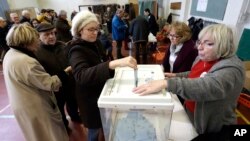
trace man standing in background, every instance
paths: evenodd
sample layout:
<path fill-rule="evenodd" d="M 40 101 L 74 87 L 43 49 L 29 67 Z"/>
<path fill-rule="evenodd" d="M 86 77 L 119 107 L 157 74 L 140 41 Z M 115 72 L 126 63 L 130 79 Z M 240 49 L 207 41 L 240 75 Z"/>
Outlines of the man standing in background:
<path fill-rule="evenodd" d="M 122 9 L 118 9 L 116 12 L 116 14 L 113 18 L 112 23 L 112 36 L 113 42 L 116 42 L 117 57 L 115 58 L 118 59 L 123 58 L 121 51 L 122 45 L 122 41 L 125 40 L 126 29 L 129 27 L 124 23 L 124 21 L 122 19 L 124 11 Z"/>
<path fill-rule="evenodd" d="M 151 33 L 152 33 L 155 37 L 158 31 L 159 31 L 159 27 L 156 21 L 156 19 L 154 15 L 152 14 L 151 13 L 149 9 L 147 7 L 144 11 L 144 15 L 147 17 L 149 25 L 149 29 Z M 151 43 L 150 50 L 152 51 L 156 51 L 156 49 L 157 43 Z"/>
<path fill-rule="evenodd" d="M 27 10 L 23 10 L 22 12 L 22 16 L 20 22 L 21 23 L 25 23 L 26 22 L 30 24 L 31 24 L 31 17 L 30 19 L 31 15 L 30 12 Z"/>
<path fill-rule="evenodd" d="M 7 24 L 7 23 L 1 16 L 0 19 L 0 48 L 1 52 L 0 56 L 1 54 L 0 62 L 2 62 L 5 54 L 9 49 L 9 48 L 6 43 L 6 38 L 5 40 L 8 31 Z"/>
<path fill-rule="evenodd" d="M 56 28 L 57 34 L 56 33 L 57 40 L 65 42 L 65 43 L 71 40 L 72 38 L 72 36 L 70 32 L 71 27 L 70 26 L 67 19 L 67 12 L 65 10 L 61 10 L 59 13 L 58 18 L 55 24 Z"/>

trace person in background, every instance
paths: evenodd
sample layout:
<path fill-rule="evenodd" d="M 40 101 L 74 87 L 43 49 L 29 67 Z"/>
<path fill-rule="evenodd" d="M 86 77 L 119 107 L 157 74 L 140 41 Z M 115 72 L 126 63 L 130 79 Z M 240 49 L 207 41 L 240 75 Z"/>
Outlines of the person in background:
<path fill-rule="evenodd" d="M 56 29 L 57 33 L 56 35 L 57 39 L 57 40 L 65 42 L 65 43 L 71 40 L 72 38 L 72 34 L 71 36 L 70 29 L 71 27 L 68 22 L 67 17 L 67 12 L 63 10 L 62 9 L 59 13 L 58 18 L 55 24 Z"/>
<path fill-rule="evenodd" d="M 123 46 L 125 50 L 129 50 L 128 44 L 129 40 L 129 32 L 130 24 L 129 20 L 130 18 L 128 13 L 124 13 L 123 17 L 122 18 L 123 22 L 126 24 L 127 28 L 125 31 L 125 38 L 122 43 L 122 47 Z"/>
<path fill-rule="evenodd" d="M 109 35 L 107 28 L 101 24 L 100 25 L 101 21 L 101 16 L 97 14 L 95 14 L 98 20 L 100 28 L 100 30 L 98 34 L 98 39 L 101 41 L 102 45 L 106 51 L 106 56 L 107 54 L 108 59 L 112 60 L 114 59 L 112 53 L 112 49 L 113 47 L 111 42 L 112 40 Z"/>
<path fill-rule="evenodd" d="M 89 6 L 88 9 L 90 12 L 93 12 L 92 7 Z"/>
<path fill-rule="evenodd" d="M 26 22 L 30 24 L 31 24 L 31 15 L 29 11 L 27 10 L 23 10 L 22 12 L 22 16 L 20 22 L 21 23 L 25 23 Z"/>
<path fill-rule="evenodd" d="M 171 72 L 176 73 L 188 71 L 191 69 L 192 65 L 198 54 L 198 50 L 195 48 L 195 44 L 191 38 L 192 34 L 190 28 L 183 22 L 174 22 L 170 25 L 169 30 L 168 38 L 169 38 L 171 43 L 170 47 L 166 52 L 163 62 L 164 72 Z"/>
<path fill-rule="evenodd" d="M 11 107 L 15 117 L 27 141 L 69 141 L 69 138 L 65 129 L 60 112 L 57 106 L 55 97 L 52 91 L 58 91 L 61 86 L 66 82 L 67 74 L 71 71 L 71 67 L 67 67 L 56 74 L 52 76 L 46 72 L 42 66 L 37 60 L 34 53 L 39 47 L 39 35 L 35 29 L 31 27 L 24 24 L 13 25 L 13 26 L 8 33 L 6 38 L 7 44 L 11 49 L 6 53 L 3 63 L 3 70 L 4 78 L 8 95 L 10 102 Z"/>
<path fill-rule="evenodd" d="M 103 135 L 100 113 L 97 103 L 99 97 L 104 86 L 106 81 L 114 76 L 114 69 L 118 67 L 130 67 L 137 70 L 137 64 L 135 59 L 131 57 L 127 57 L 122 59 L 117 59 L 112 61 L 108 60 L 102 45 L 99 39 L 97 39 L 98 34 L 99 30 L 99 23 L 97 18 L 95 14 L 87 10 L 78 13 L 73 19 L 71 32 L 73 36 L 73 40 L 68 44 L 70 47 L 68 55 L 69 57 L 71 67 L 72 65 L 73 74 L 75 78 L 77 86 L 77 98 L 81 117 L 84 125 L 88 130 L 88 141 L 98 141 L 98 136 L 102 136 L 102 140 L 104 138 Z"/>
<path fill-rule="evenodd" d="M 122 44 L 122 43 L 125 39 L 125 37 L 126 31 L 128 27 L 124 22 L 122 19 L 124 11 L 122 9 L 118 9 L 116 12 L 116 15 L 113 17 L 112 22 L 112 38 L 114 43 L 115 41 L 116 45 L 116 53 L 117 51 L 116 56 L 117 54 L 116 58 L 118 59 L 123 58 L 123 56 L 121 52 Z"/>
<path fill-rule="evenodd" d="M 47 23 L 52 24 L 51 15 L 50 17 L 49 11 L 45 9 L 41 9 L 41 11 L 39 15 L 37 15 L 37 18 L 40 23 Z"/>
<path fill-rule="evenodd" d="M 112 24 L 113 12 L 112 12 L 110 7 L 108 6 L 106 11 L 103 16 L 104 22 L 105 23 L 107 23 L 107 26 L 109 33 L 112 33 Z"/>
<path fill-rule="evenodd" d="M 144 15 L 145 15 L 148 21 L 150 33 L 151 32 L 155 37 L 158 31 L 159 31 L 159 27 L 156 20 L 155 16 L 152 14 L 148 8 L 147 7 L 144 11 Z M 156 51 L 157 43 L 151 43 L 150 48 L 151 51 Z"/>
<path fill-rule="evenodd" d="M 8 32 L 8 29 L 6 20 L 4 18 L 0 17 L 0 49 L 1 51 L 0 62 L 2 62 L 4 57 L 6 53 L 9 49 L 9 48 L 6 43 L 6 39 L 5 39 Z"/>
<path fill-rule="evenodd" d="M 61 71 L 67 66 L 69 66 L 68 58 L 65 55 L 64 48 L 65 50 L 66 45 L 65 43 L 58 41 L 57 41 L 55 33 L 56 32 L 56 28 L 52 25 L 47 23 L 40 23 L 36 28 L 36 29 L 39 33 L 39 37 L 41 42 L 40 47 L 35 53 L 36 56 L 38 60 L 44 68 L 50 75 L 54 75 Z M 80 122 L 80 118 L 79 116 L 77 103 L 75 99 L 75 88 L 72 84 L 75 82 L 72 75 L 70 73 L 67 78 L 67 83 L 60 88 L 58 92 L 55 92 L 56 100 L 57 100 L 57 104 L 62 115 L 62 118 L 65 126 L 69 134 L 71 130 L 68 125 L 69 123 L 66 117 L 65 106 L 66 104 L 67 111 L 72 121 L 76 122 Z"/>
<path fill-rule="evenodd" d="M 73 12 L 72 10 L 71 17 L 71 21 L 72 21 L 74 17 L 77 13 L 75 10 Z"/>
<path fill-rule="evenodd" d="M 144 11 L 144 15 L 145 15 L 148 21 L 149 25 L 149 29 L 151 33 L 155 36 L 156 36 L 156 35 L 159 30 L 158 24 L 157 24 L 155 16 L 152 14 L 148 8 L 147 7 Z"/>
<path fill-rule="evenodd" d="M 32 19 L 31 20 L 31 26 L 34 28 L 41 23 L 35 18 L 34 18 Z"/>
<path fill-rule="evenodd" d="M 232 125 L 237 123 L 237 117 L 235 111 L 237 105 L 237 101 L 242 89 L 245 77 L 245 72 L 242 61 L 236 56 L 236 52 L 237 48 L 234 42 L 235 38 L 231 29 L 225 25 L 221 24 L 214 24 L 206 27 L 201 31 L 198 37 L 197 46 L 199 54 L 199 59 L 196 64 L 193 65 L 191 71 L 180 73 L 167 73 L 166 76 L 167 76 L 166 80 L 156 80 L 140 86 L 133 90 L 134 93 L 142 95 L 151 94 L 164 89 L 180 96 L 186 100 L 185 105 L 186 111 L 196 130 L 201 135 L 196 138 L 198 140 L 228 140 L 225 133 L 227 133 L 228 125 Z"/>
<path fill-rule="evenodd" d="M 55 25 L 56 20 L 57 22 L 58 17 L 57 13 L 52 9 L 47 9 L 48 15 L 48 19 L 51 19 L 49 20 L 52 25 Z"/>
<path fill-rule="evenodd" d="M 136 14 L 135 10 L 134 5 L 133 3 L 129 3 L 129 13 L 130 21 L 131 21 L 136 18 Z"/>
<path fill-rule="evenodd" d="M 170 27 L 168 37 L 170 40 L 171 44 L 169 48 L 167 49 L 162 63 L 164 70 L 164 72 L 169 72 L 176 73 L 190 71 L 192 65 L 196 58 L 198 54 L 198 50 L 195 48 L 195 44 L 191 38 L 192 34 L 190 28 L 183 22 L 173 22 Z M 178 97 L 183 105 L 184 101 L 179 95 Z"/>
<path fill-rule="evenodd" d="M 131 25 L 129 31 L 129 32 L 132 37 L 132 39 L 135 45 L 136 49 L 135 51 L 137 63 L 139 64 L 141 62 L 140 59 L 140 46 L 142 49 L 142 62 L 143 64 L 147 64 L 147 46 L 146 46 L 147 44 L 149 32 L 149 26 L 147 21 L 144 17 L 140 16 L 139 16 L 132 20 Z"/>
<path fill-rule="evenodd" d="M 161 31 L 157 32 L 156 38 L 158 43 L 161 45 L 163 44 L 164 45 L 168 45 L 166 44 L 170 43 L 170 39 L 168 37 L 169 32 L 170 28 L 170 24 L 166 22 Z"/>
<path fill-rule="evenodd" d="M 13 25 L 18 24 L 20 23 L 20 19 L 18 14 L 14 12 L 12 13 L 10 13 L 10 21 L 7 23 L 8 27 L 8 31 Z"/>

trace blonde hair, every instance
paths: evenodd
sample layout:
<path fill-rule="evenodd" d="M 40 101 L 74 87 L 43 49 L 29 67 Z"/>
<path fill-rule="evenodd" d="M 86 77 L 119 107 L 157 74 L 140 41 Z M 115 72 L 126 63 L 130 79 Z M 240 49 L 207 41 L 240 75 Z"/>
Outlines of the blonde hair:
<path fill-rule="evenodd" d="M 170 30 L 174 29 L 177 35 L 181 37 L 180 38 L 179 43 L 183 43 L 188 40 L 191 39 L 192 34 L 191 31 L 191 30 L 188 26 L 188 25 L 183 22 L 181 22 L 175 21 L 177 22 L 173 22 L 170 26 Z"/>
<path fill-rule="evenodd" d="M 37 31 L 33 28 L 25 24 L 19 24 L 17 25 L 13 25 L 11 29 L 9 31 L 6 37 L 7 45 L 11 47 L 11 46 L 16 47 L 26 48 L 26 46 L 31 44 L 35 42 L 39 37 L 39 35 Z"/>
<path fill-rule="evenodd" d="M 234 35 L 232 29 L 223 24 L 215 24 L 205 27 L 199 34 L 199 39 L 201 39 L 204 35 L 208 34 L 213 39 L 214 43 L 214 47 L 217 54 L 216 54 L 218 58 L 227 58 L 232 56 L 235 55 L 237 48 L 236 43 L 235 45 L 235 40 Z"/>

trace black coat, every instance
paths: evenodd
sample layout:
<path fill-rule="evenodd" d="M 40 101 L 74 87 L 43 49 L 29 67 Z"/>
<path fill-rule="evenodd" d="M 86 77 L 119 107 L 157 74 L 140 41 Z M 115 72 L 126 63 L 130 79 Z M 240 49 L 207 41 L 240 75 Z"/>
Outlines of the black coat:
<path fill-rule="evenodd" d="M 5 28 L 1 28 L 0 26 L 0 47 L 4 49 L 5 51 L 9 49 L 9 48 L 6 43 L 6 36 L 8 31 L 7 26 Z"/>
<path fill-rule="evenodd" d="M 57 31 L 57 35 L 56 33 L 57 40 L 61 41 L 66 42 L 70 41 L 72 38 L 72 36 L 70 32 L 71 27 L 70 26 L 67 20 L 61 19 L 63 18 L 58 18 L 55 24 L 56 29 Z"/>
<path fill-rule="evenodd" d="M 149 14 L 148 18 L 149 28 L 150 31 L 155 37 L 158 31 L 159 31 L 159 27 L 156 21 L 156 19 L 154 15 L 150 14 Z"/>
<path fill-rule="evenodd" d="M 69 57 L 71 67 L 72 66 L 74 78 L 75 77 L 77 90 L 76 95 L 80 112 L 81 117 L 86 128 L 98 128 L 102 127 L 100 114 L 99 109 L 97 103 L 98 99 L 105 84 L 106 80 L 114 76 L 114 70 L 109 70 L 109 61 L 108 61 L 103 48 L 100 41 L 98 40 L 95 42 L 89 42 L 79 39 L 71 41 L 68 45 L 70 46 L 68 55 Z"/>
<path fill-rule="evenodd" d="M 130 35 L 132 35 L 134 41 L 143 40 L 147 41 L 148 40 L 149 30 L 149 25 L 147 21 L 144 17 L 140 16 L 137 17 L 131 22 L 129 31 Z"/>

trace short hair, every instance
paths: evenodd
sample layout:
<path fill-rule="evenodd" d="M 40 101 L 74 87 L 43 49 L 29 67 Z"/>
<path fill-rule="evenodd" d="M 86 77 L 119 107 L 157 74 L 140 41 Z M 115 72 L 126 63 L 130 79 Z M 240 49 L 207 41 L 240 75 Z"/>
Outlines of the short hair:
<path fill-rule="evenodd" d="M 151 9 L 147 8 L 143 11 L 150 13 L 150 10 Z"/>
<path fill-rule="evenodd" d="M 23 10 L 22 12 L 22 16 L 26 16 L 24 15 L 29 14 L 31 13 L 27 10 Z"/>
<path fill-rule="evenodd" d="M 223 24 L 213 24 L 206 27 L 200 32 L 198 38 L 199 36 L 199 40 L 200 39 L 204 36 L 208 34 L 212 38 L 214 42 L 214 46 L 217 54 L 216 54 L 218 58 L 227 58 L 232 56 L 235 55 L 237 48 L 236 44 L 235 43 L 234 33 L 233 33 L 232 29 L 227 26 Z"/>
<path fill-rule="evenodd" d="M 186 41 L 191 39 L 192 35 L 191 29 L 190 29 L 188 25 L 183 22 L 175 21 L 177 22 L 172 22 L 171 26 L 170 24 L 170 28 L 169 32 L 170 31 L 173 29 L 174 29 L 177 35 L 180 36 L 179 44 L 180 43 L 184 43 Z"/>
<path fill-rule="evenodd" d="M 41 9 L 40 13 L 46 13 L 48 11 L 45 9 Z"/>
<path fill-rule="evenodd" d="M 10 17 L 13 18 L 15 16 L 19 17 L 17 13 L 13 12 L 14 13 L 10 13 Z"/>
<path fill-rule="evenodd" d="M 58 15 L 60 16 L 63 15 L 67 15 L 67 12 L 64 10 L 60 10 Z"/>
<path fill-rule="evenodd" d="M 18 25 L 13 25 L 9 31 L 6 37 L 7 45 L 11 47 L 13 46 L 14 47 L 26 48 L 26 46 L 31 44 L 35 42 L 39 37 L 39 35 L 37 31 L 32 27 L 25 24 L 16 24 Z"/>
<path fill-rule="evenodd" d="M 123 12 L 123 9 L 120 9 L 120 8 L 116 10 L 116 14 L 119 14 Z"/>

